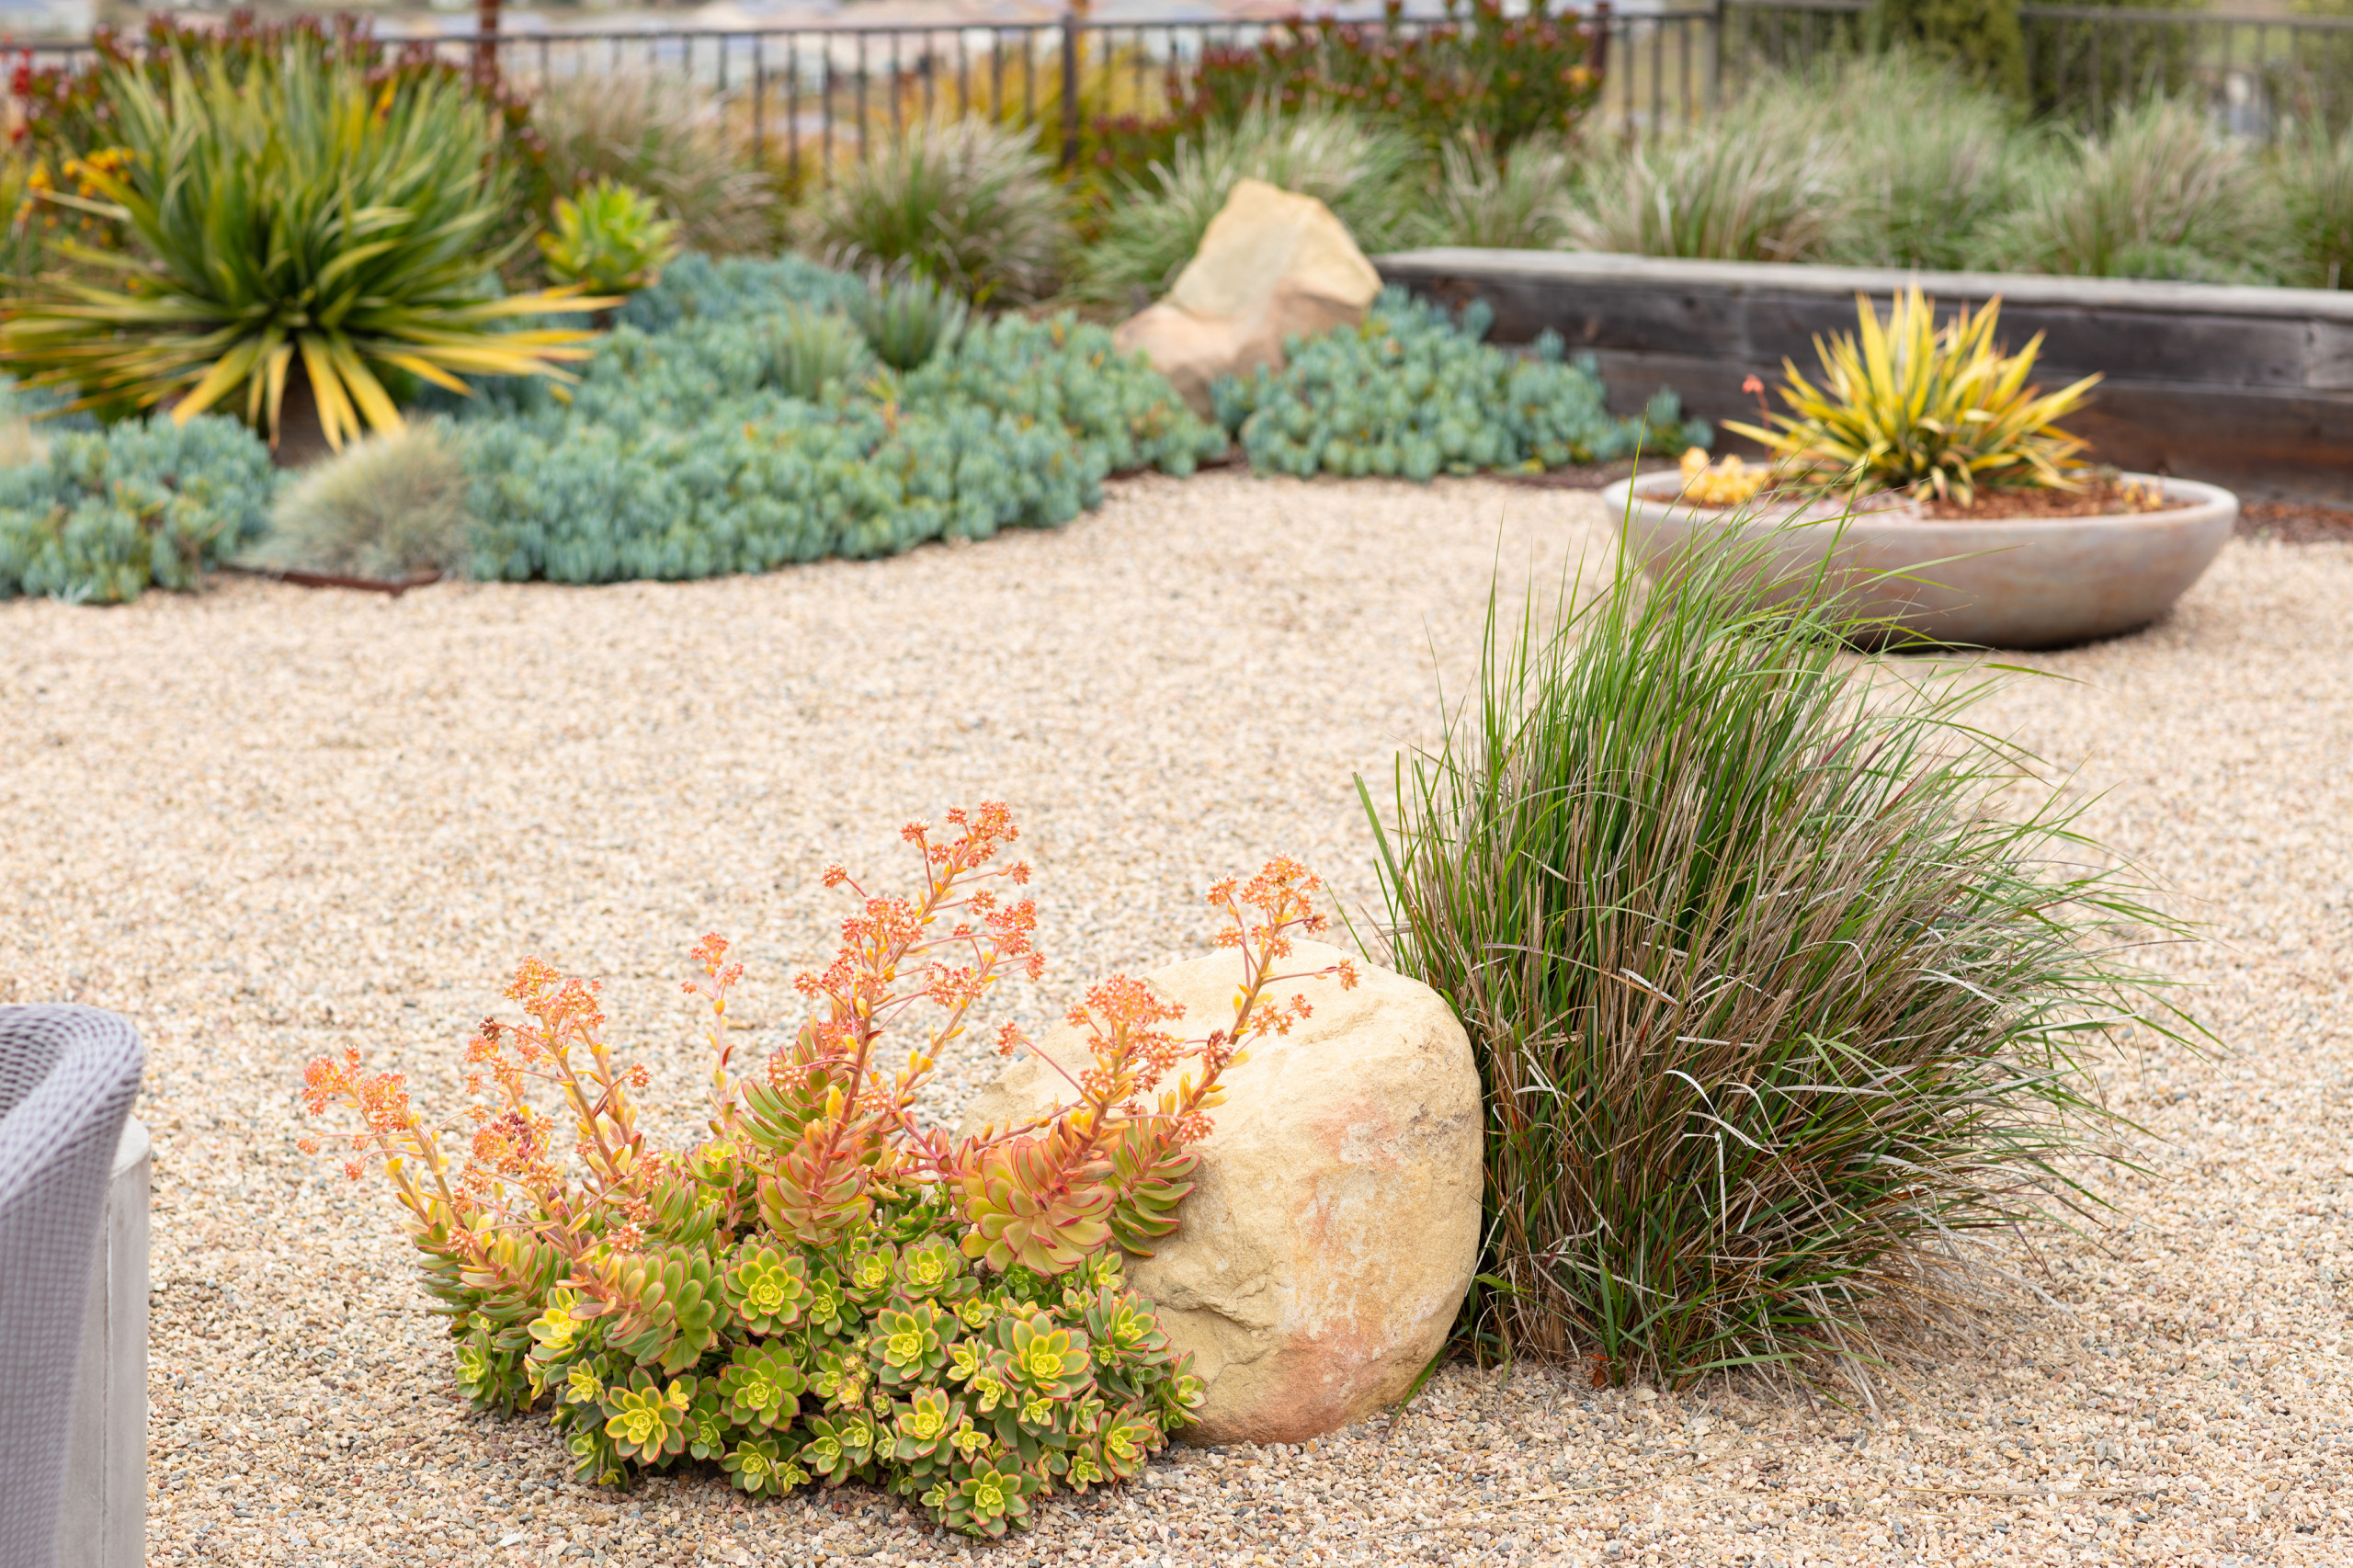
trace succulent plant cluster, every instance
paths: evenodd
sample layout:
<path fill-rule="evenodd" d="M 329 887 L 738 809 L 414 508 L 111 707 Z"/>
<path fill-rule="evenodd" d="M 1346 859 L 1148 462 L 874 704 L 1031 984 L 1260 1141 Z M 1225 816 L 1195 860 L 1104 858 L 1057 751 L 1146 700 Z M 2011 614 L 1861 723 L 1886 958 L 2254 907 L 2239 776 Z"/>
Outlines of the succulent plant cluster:
<path fill-rule="evenodd" d="M 1662 389 L 1640 418 L 1615 418 L 1607 412 L 1601 381 L 1589 359 L 1564 362 L 1558 335 L 1543 334 L 1529 357 L 1515 357 L 1483 341 L 1493 313 L 1481 301 L 1465 307 L 1460 318 L 1392 287 L 1359 324 L 1290 344 L 1287 367 L 1220 381 L 1212 389 L 1218 416 L 1239 438 L 1255 470 L 1305 477 L 1322 472 L 1353 477 L 1382 475 L 1426 481 L 1439 473 L 1593 463 L 1632 455 L 1637 449 L 1675 450 L 1711 443 L 1705 422 L 1684 422 L 1676 394 Z"/>
<path fill-rule="evenodd" d="M 226 416 L 203 415 L 178 426 L 161 415 L 98 429 L 61 426 L 25 461 L 0 467 L 0 600 L 22 594 L 95 602 L 129 601 L 151 585 L 176 588 L 192 585 L 200 572 L 261 533 L 278 482 L 266 448 L 241 425 Z"/>
<path fill-rule="evenodd" d="M 1004 527 L 1056 527 L 1098 503 L 1107 473 L 1148 466 L 1181 475 L 1225 445 L 1140 358 L 1117 353 L 1106 330 L 1064 316 L 1040 323 L 1007 315 L 938 333 L 928 355 L 901 369 L 859 354 L 847 332 L 868 285 L 804 263 L 721 263 L 688 256 L 630 303 L 566 399 L 534 382 L 509 382 L 474 404 L 455 406 L 475 479 L 476 576 L 590 582 L 642 577 L 683 578 L 749 571 L 831 555 L 880 556 L 940 538 L 984 539 Z"/>
<path fill-rule="evenodd" d="M 1010 970 L 1039 977 L 1035 904 L 992 885 L 1027 882 L 1029 868 L 991 864 L 1018 833 L 1002 802 L 949 813 L 953 838 L 907 824 L 925 880 L 917 897 L 870 896 L 837 867 L 824 880 L 858 896 L 834 961 L 795 983 L 814 1006 L 790 1042 L 745 1071 L 727 1021 L 731 991 L 745 971 L 716 935 L 696 946 L 712 1062 L 707 1140 L 676 1153 L 650 1145 L 637 1111 L 651 1070 L 615 1060 L 594 984 L 526 960 L 507 992 L 529 1021 L 486 1021 L 465 1051 L 472 1139 L 461 1161 L 411 1103 L 402 1074 L 366 1072 L 356 1049 L 306 1067 L 306 1105 L 355 1115 L 345 1169 L 355 1179 L 380 1157 L 423 1261 L 423 1282 L 457 1341 L 457 1382 L 476 1407 L 512 1414 L 547 1405 L 583 1480 L 620 1486 L 642 1471 L 707 1461 L 755 1495 L 868 1479 L 910 1497 L 949 1528 L 992 1537 L 1025 1521 L 1038 1494 L 1126 1479 L 1201 1400 L 1199 1381 L 1124 1278 L 1121 1259 L 1171 1234 L 1227 1071 L 1308 1014 L 1308 1002 L 1268 988 L 1311 973 L 1355 983 L 1354 966 L 1280 973 L 1294 932 L 1323 930 L 1314 878 L 1285 858 L 1210 891 L 1242 962 L 1232 1016 L 1189 1040 L 1163 1028 L 1184 1011 L 1138 980 L 1108 977 L 1064 1016 L 1087 1040 L 1094 1063 L 1065 1081 L 1070 1100 L 959 1137 L 915 1118 L 915 1096 L 990 988 Z M 886 1071 L 879 1053 L 886 1036 L 908 1040 L 904 1067 Z M 1006 1024 L 1000 1050 L 1027 1043 Z"/>
<path fill-rule="evenodd" d="M 955 1240 L 961 1221 L 935 1193 L 879 1206 L 871 1219 L 823 1249 L 752 1235 L 729 1247 L 674 1245 L 657 1267 L 675 1315 L 662 1321 L 575 1317 L 581 1293 L 558 1286 L 536 1317 L 477 1309 L 459 1346 L 460 1386 L 480 1407 L 521 1408 L 554 1392 L 552 1419 L 585 1480 L 620 1484 L 631 1471 L 708 1460 L 750 1494 L 782 1494 L 802 1485 L 875 1481 L 911 1499 L 949 1528 L 993 1536 L 1025 1522 L 1033 1498 L 1054 1485 L 1075 1491 L 1131 1477 L 1200 1399 L 1200 1390 L 1145 1303 L 1126 1289 L 1119 1255 L 1098 1254 L 1072 1274 L 1051 1278 L 1019 1267 L 985 1276 L 969 1266 Z"/>

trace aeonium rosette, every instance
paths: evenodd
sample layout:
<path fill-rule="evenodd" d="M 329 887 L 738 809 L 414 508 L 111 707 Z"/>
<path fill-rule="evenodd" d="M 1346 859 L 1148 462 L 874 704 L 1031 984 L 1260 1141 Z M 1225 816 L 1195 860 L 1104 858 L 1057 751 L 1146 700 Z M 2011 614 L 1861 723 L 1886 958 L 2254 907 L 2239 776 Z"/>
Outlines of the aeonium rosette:
<path fill-rule="evenodd" d="M 729 1009 L 745 968 L 716 936 L 697 944 L 691 991 L 710 1008 L 709 1139 L 677 1154 L 651 1146 L 635 1099 L 651 1074 L 608 1046 L 597 987 L 529 960 L 506 990 L 525 1021 L 485 1021 L 466 1050 L 465 1153 L 453 1158 L 397 1074 L 366 1073 L 356 1052 L 313 1062 L 304 1079 L 309 1108 L 355 1112 L 347 1168 L 381 1159 L 457 1346 L 459 1385 L 479 1409 L 545 1409 L 585 1480 L 612 1485 L 683 1462 L 707 1462 L 755 1497 L 864 1479 L 890 1487 L 958 1531 L 995 1536 L 1031 1518 L 1038 1496 L 1127 1477 L 1199 1403 L 1200 1386 L 1120 1266 L 1174 1231 L 1199 1141 L 1248 1047 L 1307 1017 L 1306 998 L 1278 994 L 1293 933 L 1322 930 L 1314 879 L 1286 859 L 1211 891 L 1243 966 L 1233 1016 L 1196 1039 L 1176 1032 L 1180 1011 L 1144 983 L 1115 976 L 1092 987 L 1069 1016 L 1091 1041 L 1096 1065 L 1068 1080 L 1071 1099 L 1024 1122 L 960 1141 L 917 1119 L 915 1097 L 998 980 L 1042 972 L 1024 868 L 999 858 L 1018 835 L 1002 805 L 949 813 L 950 837 L 907 827 L 922 876 L 912 896 L 871 896 L 836 867 L 824 879 L 858 897 L 832 964 L 796 982 L 811 1013 L 766 1060 L 741 1063 Z M 1028 1045 L 1009 1025 L 995 1031 L 1003 1051 Z M 884 1036 L 905 1044 L 897 1066 L 884 1062 Z"/>

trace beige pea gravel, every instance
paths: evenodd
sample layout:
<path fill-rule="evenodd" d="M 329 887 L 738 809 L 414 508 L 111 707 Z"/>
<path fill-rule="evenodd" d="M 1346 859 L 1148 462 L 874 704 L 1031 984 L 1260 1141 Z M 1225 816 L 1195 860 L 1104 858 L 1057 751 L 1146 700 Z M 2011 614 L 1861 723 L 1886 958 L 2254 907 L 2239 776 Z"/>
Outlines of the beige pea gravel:
<path fill-rule="evenodd" d="M 1050 975 L 1011 1003 L 1034 1026 L 1090 974 L 1163 962 L 1207 941 L 1198 893 L 1212 876 L 1288 850 L 1321 868 L 1352 906 L 1371 892 L 1351 780 L 1431 732 L 1436 673 L 1461 681 L 1496 562 L 1514 582 L 1608 551 L 1594 497 L 1485 484 L 1304 484 L 1224 475 L 1132 483 L 1068 529 L 754 578 L 599 588 L 441 585 L 395 599 L 239 582 L 119 609 L 0 604 L 0 1001 L 75 999 L 129 1013 L 152 1051 L 142 1114 L 156 1132 L 149 1561 L 235 1564 L 908 1562 L 966 1555 L 987 1563 L 2353 1562 L 2353 1393 L 2345 1330 L 2353 1294 L 2353 547 L 2235 542 L 2170 620 L 2134 638 L 2021 661 L 2066 678 L 2018 682 L 1990 716 L 2077 776 L 2093 828 L 2166 880 L 2211 939 L 2165 957 L 2234 1053 L 2211 1062 L 2153 1049 L 2112 1063 L 2113 1096 L 2145 1128 L 2153 1176 L 2109 1179 L 2116 1221 L 2098 1237 L 2053 1239 L 2031 1273 L 2052 1305 L 1894 1378 L 1874 1418 L 1752 1382 L 1597 1393 L 1566 1372 L 1448 1370 L 1409 1412 L 1295 1450 L 1189 1451 L 1154 1468 L 1147 1487 L 1049 1507 L 1042 1528 L 991 1547 L 936 1537 L 870 1489 L 748 1506 L 705 1472 L 598 1496 L 567 1483 L 543 1426 L 467 1415 L 385 1201 L 295 1150 L 300 1064 L 347 1042 L 446 1095 L 458 1045 L 527 952 L 605 978 L 615 1037 L 654 1064 L 668 1136 L 686 1137 L 704 1068 L 677 981 L 690 940 L 713 928 L 743 943 L 750 1040 L 790 1017 L 787 970 L 821 958 L 840 907 L 814 878 L 835 857 L 887 883 L 901 820 L 995 795 L 1015 804 L 1039 871 Z M 992 1069 L 980 1056 L 952 1061 L 935 1098 L 945 1111 Z"/>

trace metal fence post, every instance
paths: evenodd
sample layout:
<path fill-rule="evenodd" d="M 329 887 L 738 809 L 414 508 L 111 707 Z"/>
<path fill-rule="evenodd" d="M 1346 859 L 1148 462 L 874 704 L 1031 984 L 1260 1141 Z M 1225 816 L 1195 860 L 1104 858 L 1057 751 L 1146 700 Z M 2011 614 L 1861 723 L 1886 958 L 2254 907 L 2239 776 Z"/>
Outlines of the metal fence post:
<path fill-rule="evenodd" d="M 1080 129 L 1080 13 L 1076 6 L 1065 11 L 1063 20 L 1062 80 L 1062 134 L 1061 163 L 1065 171 L 1074 166 L 1078 159 Z"/>
<path fill-rule="evenodd" d="M 1711 113 L 1720 112 L 1722 106 L 1722 82 L 1725 53 L 1725 36 L 1729 11 L 1727 0 L 1712 0 L 1710 27 L 1709 104 Z"/>

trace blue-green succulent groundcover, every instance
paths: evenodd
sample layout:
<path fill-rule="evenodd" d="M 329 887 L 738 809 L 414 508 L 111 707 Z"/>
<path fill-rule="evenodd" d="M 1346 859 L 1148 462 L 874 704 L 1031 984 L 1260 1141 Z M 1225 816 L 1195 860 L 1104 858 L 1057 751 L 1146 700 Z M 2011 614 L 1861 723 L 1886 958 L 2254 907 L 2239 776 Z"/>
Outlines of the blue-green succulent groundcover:
<path fill-rule="evenodd" d="M 472 571 L 479 577 L 591 582 L 756 571 L 830 555 L 878 557 L 939 538 L 983 539 L 1006 527 L 1053 527 L 1098 504 L 1108 473 L 1148 467 L 1180 475 L 1226 448 L 1226 437 L 1188 412 L 1165 381 L 1137 358 L 1116 353 L 1107 330 L 1064 316 L 1040 323 L 1008 315 L 975 323 L 928 362 L 904 375 L 879 369 L 857 387 L 834 387 L 813 403 L 781 392 L 771 328 L 789 308 L 833 308 L 862 283 L 800 259 L 721 261 L 691 256 L 670 267 L 659 286 L 633 298 L 574 388 L 514 381 L 454 414 L 462 435 L 479 527 Z"/>
<path fill-rule="evenodd" d="M 0 470 L 0 599 L 23 594 L 81 601 L 116 602 L 135 598 L 148 585 L 186 588 L 216 562 L 262 535 L 277 481 L 266 445 L 234 419 L 203 415 L 180 427 L 159 415 L 100 428 L 85 416 L 69 416 L 40 426 L 48 450 L 33 460 Z M 0 381 L 0 418 L 38 412 L 47 401 L 17 392 Z"/>
<path fill-rule="evenodd" d="M 1707 439 L 1663 394 L 1642 419 L 1611 419 L 1591 363 L 1564 363 L 1555 339 L 1519 358 L 1485 344 L 1483 306 L 1456 318 L 1392 290 L 1360 325 L 1293 345 L 1288 369 L 1221 382 L 1213 391 L 1225 429 L 1198 420 L 1141 358 L 1116 353 L 1108 331 L 1066 315 L 1040 323 L 1010 316 L 977 323 L 928 363 L 903 375 L 883 370 L 811 403 L 777 386 L 774 327 L 789 308 L 841 308 L 866 284 L 799 258 L 716 261 L 689 255 L 626 306 L 574 387 L 494 381 L 475 399 L 426 399 L 452 421 L 472 483 L 474 576 L 584 583 L 753 572 L 830 555 L 877 557 L 939 538 L 982 539 L 1005 527 L 1053 527 L 1098 504 L 1107 474 L 1149 467 L 1180 476 L 1225 449 L 1230 429 L 1260 472 L 1407 476 L 1594 461 Z M 0 594 L 123 600 L 153 585 L 177 588 L 260 537 L 279 483 L 261 442 L 234 420 L 206 415 L 179 428 L 161 415 L 107 427 L 54 426 L 46 457 L 0 473 Z"/>
<path fill-rule="evenodd" d="M 1392 286 L 1359 324 L 1289 345 L 1286 369 L 1219 381 L 1211 389 L 1218 417 L 1238 436 L 1254 471 L 1307 476 L 1321 472 L 1351 477 L 1400 476 L 1422 482 L 1439 474 L 1608 462 L 1643 451 L 1674 453 L 1711 443 L 1705 421 L 1684 421 L 1677 394 L 1662 388 L 1640 417 L 1612 418 L 1605 407 L 1603 385 L 1591 356 L 1566 362 L 1557 334 L 1542 333 L 1527 357 L 1511 355 L 1483 341 L 1494 316 L 1484 301 L 1472 301 L 1458 317 Z"/>

